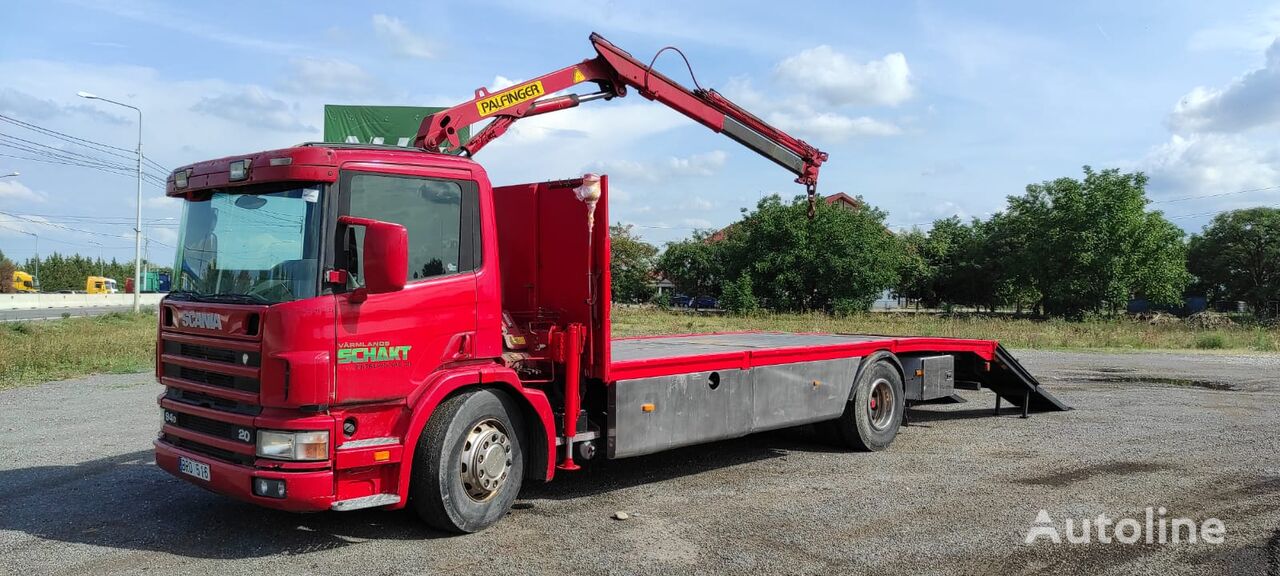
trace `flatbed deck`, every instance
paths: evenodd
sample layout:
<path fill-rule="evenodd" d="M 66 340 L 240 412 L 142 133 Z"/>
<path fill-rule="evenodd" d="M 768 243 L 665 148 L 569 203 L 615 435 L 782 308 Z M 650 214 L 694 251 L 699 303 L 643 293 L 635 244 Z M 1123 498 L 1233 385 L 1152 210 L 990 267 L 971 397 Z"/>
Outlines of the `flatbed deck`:
<path fill-rule="evenodd" d="M 861 357 L 883 350 L 899 355 L 913 353 L 972 354 L 992 364 L 992 370 L 983 385 L 1018 407 L 1028 402 L 1032 410 L 1068 410 L 1067 406 L 1055 398 L 996 341 L 937 337 L 911 337 L 859 334 L 801 333 L 747 331 L 741 332 L 626 337 L 612 340 L 609 382 L 687 374 L 717 370 L 749 370 L 757 367 Z"/>
<path fill-rule="evenodd" d="M 909 337 L 857 334 L 797 333 L 752 331 L 742 332 L 626 337 L 612 340 L 610 380 L 618 380 L 680 374 L 689 372 L 732 368 L 745 369 L 760 366 L 864 356 L 879 350 L 886 350 L 896 354 L 910 352 L 974 353 L 986 360 L 992 360 L 998 347 L 996 341 L 929 337 Z"/>

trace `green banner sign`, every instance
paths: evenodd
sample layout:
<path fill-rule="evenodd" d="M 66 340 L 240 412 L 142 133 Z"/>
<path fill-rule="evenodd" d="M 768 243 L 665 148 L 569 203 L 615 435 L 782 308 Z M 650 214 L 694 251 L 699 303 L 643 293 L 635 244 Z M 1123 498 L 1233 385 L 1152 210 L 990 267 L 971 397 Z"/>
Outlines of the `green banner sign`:
<path fill-rule="evenodd" d="M 407 147 L 411 146 L 423 119 L 431 114 L 445 109 L 436 107 L 384 106 L 325 105 L 324 142 L 363 144 L 381 144 Z M 469 130 L 465 127 L 460 133 L 461 143 L 469 139 Z"/>

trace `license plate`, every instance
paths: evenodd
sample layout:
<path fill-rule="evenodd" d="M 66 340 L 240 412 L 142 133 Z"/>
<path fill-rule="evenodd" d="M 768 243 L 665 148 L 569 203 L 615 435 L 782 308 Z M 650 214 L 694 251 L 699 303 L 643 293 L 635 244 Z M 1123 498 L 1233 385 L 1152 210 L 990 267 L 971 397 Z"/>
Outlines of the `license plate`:
<path fill-rule="evenodd" d="M 183 457 L 179 457 L 178 463 L 180 472 L 206 481 L 210 481 L 211 477 L 210 469 L 209 465 Z"/>

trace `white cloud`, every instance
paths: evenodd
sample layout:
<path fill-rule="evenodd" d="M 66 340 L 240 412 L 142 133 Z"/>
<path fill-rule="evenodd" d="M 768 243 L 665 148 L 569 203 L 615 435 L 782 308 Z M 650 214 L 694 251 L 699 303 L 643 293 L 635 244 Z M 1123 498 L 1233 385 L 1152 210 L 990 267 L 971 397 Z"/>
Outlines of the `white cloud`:
<path fill-rule="evenodd" d="M 1280 7 L 1272 7 L 1261 13 L 1222 11 L 1237 18 L 1235 21 L 1219 23 L 1195 32 L 1190 38 L 1189 49 L 1196 51 L 1226 50 L 1256 52 L 1268 47 L 1280 33 Z"/>
<path fill-rule="evenodd" d="M 671 156 L 655 162 L 642 162 L 626 159 L 598 161 L 588 165 L 585 171 L 597 172 L 628 179 L 657 183 L 680 177 L 704 177 L 716 175 L 724 166 L 729 156 L 724 151 L 716 150 L 706 153 L 680 157 Z"/>
<path fill-rule="evenodd" d="M 695 196 L 688 198 L 681 202 L 679 207 L 683 210 L 702 211 L 710 210 L 714 208 L 714 203 L 704 198 Z"/>
<path fill-rule="evenodd" d="M 246 86 L 237 90 L 203 98 L 191 107 L 191 111 L 203 113 L 249 126 L 266 128 L 288 132 L 312 132 L 317 129 L 299 119 L 296 108 L 282 100 L 274 97 L 258 86 Z"/>
<path fill-rule="evenodd" d="M 910 70 L 905 55 L 899 52 L 889 54 L 880 59 L 862 63 L 857 62 L 827 45 L 821 45 L 801 52 L 781 61 L 775 68 L 775 73 L 779 79 L 789 83 L 799 90 L 808 92 L 827 104 L 836 106 L 853 105 L 884 105 L 895 106 L 909 99 L 913 93 Z"/>
<path fill-rule="evenodd" d="M 1187 136 L 1174 134 L 1167 142 L 1153 148 L 1138 166 L 1151 176 L 1151 195 L 1156 201 L 1188 196 L 1231 193 L 1280 185 L 1280 151 L 1273 145 L 1261 145 L 1242 135 L 1210 134 L 1195 134 Z M 1248 194 L 1215 198 L 1202 201 L 1214 203 L 1215 207 L 1226 207 L 1229 202 L 1240 202 L 1255 206 L 1266 194 Z M 1273 191 L 1270 198 L 1280 198 L 1280 191 Z"/>
<path fill-rule="evenodd" d="M 0 92 L 0 111 L 31 120 L 42 120 L 58 116 L 71 115 L 78 115 L 82 117 L 88 117 L 101 121 L 119 125 L 133 121 L 108 112 L 99 107 L 86 104 L 82 101 L 72 104 L 61 104 L 48 99 L 42 99 L 12 88 L 2 88 Z"/>
<path fill-rule="evenodd" d="M 172 246 L 176 245 L 178 234 L 177 229 L 166 227 L 153 227 L 144 228 L 146 237 L 156 242 Z M 163 247 L 154 247 L 149 250 L 149 259 L 155 260 L 158 252 L 164 260 L 168 258 L 168 251 Z"/>
<path fill-rule="evenodd" d="M 518 81 L 510 79 L 501 75 L 497 75 L 488 89 L 492 92 L 496 92 L 516 85 Z"/>
<path fill-rule="evenodd" d="M 291 61 L 289 73 L 279 82 L 282 89 L 295 93 L 316 93 L 337 96 L 350 96 L 367 94 L 374 90 L 378 83 L 374 77 L 356 64 L 340 59 L 300 58 Z"/>
<path fill-rule="evenodd" d="M 45 195 L 35 191 L 18 181 L 10 179 L 0 179 L 0 204 L 15 205 L 19 205 L 31 202 L 45 202 Z"/>
<path fill-rule="evenodd" d="M 1246 73 L 1225 87 L 1216 89 L 1197 87 L 1178 102 L 1170 118 L 1170 125 L 1176 132 L 1237 132 L 1259 127 L 1280 123 L 1280 39 L 1275 39 L 1266 52 L 1264 67 Z"/>
<path fill-rule="evenodd" d="M 373 14 L 372 21 L 375 32 L 393 52 L 397 55 L 420 59 L 430 59 L 434 57 L 434 52 L 425 39 L 414 34 L 397 18 L 381 14 Z"/>
<path fill-rule="evenodd" d="M 144 208 L 151 209 L 166 209 L 175 210 L 181 206 L 181 201 L 176 198 L 161 195 L 158 196 L 152 196 L 144 198 L 143 203 Z"/>
<path fill-rule="evenodd" d="M 686 176 L 712 176 L 719 172 L 724 166 L 728 156 L 726 152 L 719 150 L 715 150 L 704 154 L 698 154 L 686 157 L 669 157 L 666 162 L 667 168 L 671 174 Z"/>
<path fill-rule="evenodd" d="M 842 142 L 851 138 L 871 136 L 892 136 L 901 133 L 901 129 L 893 123 L 864 116 L 849 116 L 835 111 L 818 111 L 809 98 L 802 94 L 793 96 L 785 100 L 773 100 L 755 89 L 749 78 L 740 77 L 729 80 L 724 93 L 741 106 L 755 112 L 768 122 L 782 129 L 819 142 Z"/>
<path fill-rule="evenodd" d="M 1168 123 L 1173 133 L 1167 141 L 1152 148 L 1135 166 L 1150 176 L 1149 195 L 1156 202 L 1178 200 L 1158 207 L 1171 214 L 1206 219 L 1212 212 L 1261 205 L 1272 205 L 1280 201 L 1280 132 L 1276 129 L 1280 120 L 1280 40 L 1273 40 L 1266 52 L 1265 65 L 1244 74 L 1222 88 L 1197 87 L 1175 104 Z M 1194 221 L 1180 220 L 1183 225 L 1192 225 Z"/>
<path fill-rule="evenodd" d="M 680 220 L 681 225 L 685 227 L 697 229 L 712 229 L 716 227 L 712 222 L 706 219 L 698 218 L 686 218 Z"/>
<path fill-rule="evenodd" d="M 852 117 L 834 113 L 818 112 L 801 106 L 795 113 L 778 111 L 771 113 L 767 116 L 768 120 L 784 129 L 811 136 L 820 142 L 841 142 L 855 137 L 866 136 L 893 136 L 901 133 L 901 129 L 896 125 L 864 116 Z"/>

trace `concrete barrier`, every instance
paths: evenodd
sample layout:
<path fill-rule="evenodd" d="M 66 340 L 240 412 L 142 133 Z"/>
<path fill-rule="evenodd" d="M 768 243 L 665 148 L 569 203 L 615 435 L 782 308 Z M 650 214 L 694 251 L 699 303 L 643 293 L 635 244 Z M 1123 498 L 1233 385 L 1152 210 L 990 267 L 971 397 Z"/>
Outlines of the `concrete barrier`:
<path fill-rule="evenodd" d="M 67 294 L 39 293 L 37 294 L 0 294 L 0 310 L 53 309 L 65 309 L 118 306 L 123 307 L 133 306 L 133 294 Z M 151 293 L 143 293 L 141 297 L 142 306 L 156 306 L 166 294 Z"/>

